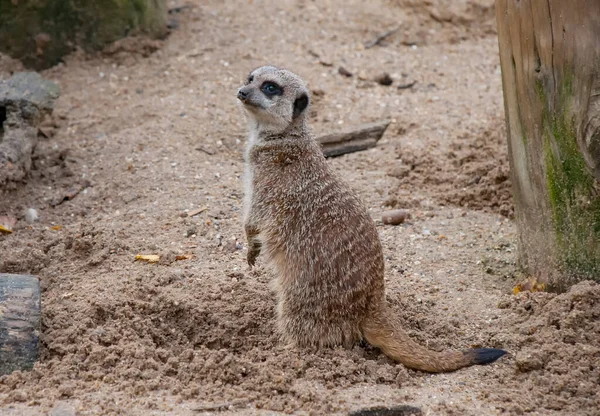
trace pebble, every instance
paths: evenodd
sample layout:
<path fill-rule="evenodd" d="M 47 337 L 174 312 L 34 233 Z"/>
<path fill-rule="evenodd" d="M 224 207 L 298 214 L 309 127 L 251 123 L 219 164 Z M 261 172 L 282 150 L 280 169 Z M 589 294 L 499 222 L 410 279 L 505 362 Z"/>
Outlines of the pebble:
<path fill-rule="evenodd" d="M 32 224 L 39 219 L 39 215 L 37 211 L 33 208 L 28 208 L 25 212 L 25 220 L 28 224 Z"/>
<path fill-rule="evenodd" d="M 379 84 L 384 86 L 388 86 L 392 85 L 393 81 L 392 77 L 386 72 L 383 73 L 375 77 L 374 80 Z"/>
<path fill-rule="evenodd" d="M 410 218 L 410 213 L 406 210 L 402 209 L 393 210 L 387 211 L 382 214 L 382 223 L 390 225 L 398 225 L 403 223 L 406 219 Z"/>
<path fill-rule="evenodd" d="M 353 76 L 352 72 L 351 72 L 345 68 L 341 66 L 338 69 L 338 73 L 343 76 L 347 77 L 351 77 Z"/>

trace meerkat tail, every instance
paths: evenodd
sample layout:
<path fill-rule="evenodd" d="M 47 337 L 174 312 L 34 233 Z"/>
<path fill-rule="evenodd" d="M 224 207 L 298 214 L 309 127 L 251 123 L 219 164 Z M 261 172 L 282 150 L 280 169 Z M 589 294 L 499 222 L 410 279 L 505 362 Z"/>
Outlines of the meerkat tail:
<path fill-rule="evenodd" d="M 368 317 L 362 327 L 364 337 L 370 344 L 382 350 L 387 356 L 409 368 L 422 371 L 436 373 L 454 371 L 467 366 L 490 363 L 495 361 L 506 353 L 504 350 L 491 348 L 479 348 L 462 351 L 453 351 L 437 352 L 429 350 L 413 341 L 399 326 L 395 324 L 382 313 L 375 317 Z"/>

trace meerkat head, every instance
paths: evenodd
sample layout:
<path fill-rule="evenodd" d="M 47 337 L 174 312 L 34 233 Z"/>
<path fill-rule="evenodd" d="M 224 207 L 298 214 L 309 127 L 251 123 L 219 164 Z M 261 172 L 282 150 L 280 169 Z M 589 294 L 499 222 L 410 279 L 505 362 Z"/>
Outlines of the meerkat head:
<path fill-rule="evenodd" d="M 303 125 L 310 99 L 308 89 L 302 79 L 290 71 L 271 66 L 263 66 L 252 71 L 249 75 L 245 85 L 239 88 L 237 95 L 250 119 L 258 129 L 259 133 L 278 134 L 282 133 L 292 125 Z"/>

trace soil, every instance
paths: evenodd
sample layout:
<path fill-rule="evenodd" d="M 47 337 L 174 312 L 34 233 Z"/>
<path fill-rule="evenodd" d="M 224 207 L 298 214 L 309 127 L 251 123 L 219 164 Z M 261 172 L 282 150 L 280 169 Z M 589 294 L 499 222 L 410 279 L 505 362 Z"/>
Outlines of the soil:
<path fill-rule="evenodd" d="M 76 53 L 42 75 L 60 84 L 62 95 L 35 153 L 33 170 L 26 184 L 0 195 L 0 214 L 19 218 L 12 234 L 0 236 L 0 272 L 39 274 L 42 287 L 41 357 L 33 370 L 0 377 L 0 415 L 56 415 L 341 414 L 376 406 L 417 406 L 424 415 L 597 415 L 600 404 L 600 286 L 584 281 L 563 294 L 511 292 L 521 277 L 515 264 L 516 236 L 513 223 L 493 1 L 340 1 L 201 1 L 172 14 L 180 24 L 164 42 L 128 38 L 95 57 Z M 389 119 L 393 121 L 376 148 L 329 160 L 357 190 L 377 221 L 386 257 L 386 281 L 389 304 L 414 339 L 435 350 L 484 346 L 506 349 L 510 354 L 492 365 L 466 368 L 453 373 L 432 375 L 405 369 L 367 345 L 310 352 L 284 348 L 274 334 L 274 299 L 269 288 L 270 274 L 261 266 L 250 271 L 245 262 L 246 247 L 240 222 L 245 122 L 234 93 L 250 70 L 266 63 L 288 67 L 306 79 L 313 93 L 311 123 L 317 135 L 359 123 Z M 390 207 L 410 209 L 412 218 L 400 226 L 382 226 L 381 213 Z M 363 46 L 382 32 L 399 26 L 399 30 L 370 49 Z M 5 78 L 20 65 L 2 56 L 0 76 Z M 26 208 L 36 208 L 42 219 L 30 226 L 23 220 Z M 160 254 L 159 263 L 136 261 L 137 254 Z M 392 86 L 374 82 L 384 72 L 392 76 Z M 206 208 L 191 218 L 184 213 Z M 339 66 L 354 76 L 341 76 Z"/>

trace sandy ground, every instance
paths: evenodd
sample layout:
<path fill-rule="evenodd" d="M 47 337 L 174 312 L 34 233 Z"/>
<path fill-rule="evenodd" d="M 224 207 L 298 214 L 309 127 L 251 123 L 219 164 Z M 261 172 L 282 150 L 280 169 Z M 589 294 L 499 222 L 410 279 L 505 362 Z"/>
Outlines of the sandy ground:
<path fill-rule="evenodd" d="M 515 265 L 515 240 L 506 147 L 493 1 L 340 1 L 193 1 L 175 17 L 181 24 L 164 43 L 128 39 L 96 58 L 76 53 L 42 75 L 59 83 L 62 91 L 51 125 L 55 135 L 37 146 L 32 174 L 27 183 L 0 195 L 0 214 L 21 218 L 12 235 L 0 235 L 0 272 L 39 274 L 42 284 L 42 356 L 33 370 L 0 378 L 0 415 L 60 415 L 337 414 L 378 405 L 410 405 L 420 407 L 424 415 L 600 415 L 600 287 L 585 281 L 563 294 L 511 293 L 520 276 Z M 314 95 L 310 121 L 317 134 L 388 118 L 393 121 L 377 148 L 329 160 L 349 180 L 370 208 L 376 221 L 388 207 L 409 208 L 413 219 L 398 227 L 378 225 L 385 252 L 388 300 L 413 338 L 435 350 L 481 346 L 505 348 L 511 353 L 492 365 L 471 367 L 449 374 L 433 375 L 407 370 L 368 346 L 310 352 L 284 349 L 274 334 L 274 300 L 269 289 L 270 274 L 261 266 L 251 271 L 245 264 L 246 249 L 240 221 L 245 123 L 234 95 L 250 69 L 268 63 L 289 67 L 306 79 Z M 364 43 L 395 26 L 400 30 L 380 45 L 366 50 Z M 42 220 L 30 227 L 22 220 L 25 208 L 38 208 Z M 74 198 L 53 207 L 53 202 L 84 184 L 90 184 Z M 134 261 L 137 254 L 160 254 L 157 265 Z M 0 76 L 5 77 L 19 65 L 2 57 Z M 385 71 L 395 80 L 389 87 L 371 80 Z M 337 73 L 340 65 L 355 75 L 348 78 Z M 186 217 L 183 213 L 206 207 L 198 216 Z M 396 88 L 417 81 L 412 88 Z"/>

